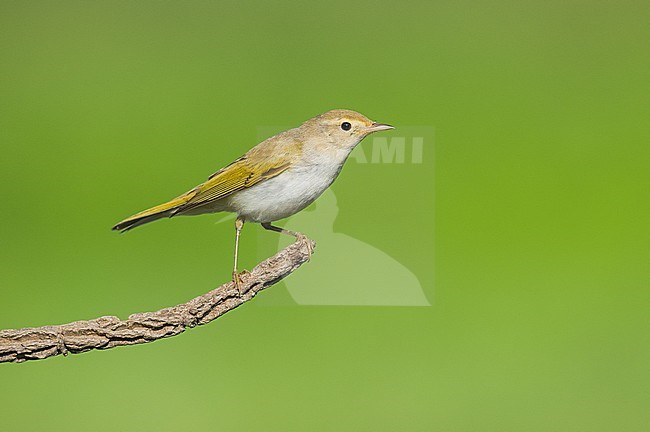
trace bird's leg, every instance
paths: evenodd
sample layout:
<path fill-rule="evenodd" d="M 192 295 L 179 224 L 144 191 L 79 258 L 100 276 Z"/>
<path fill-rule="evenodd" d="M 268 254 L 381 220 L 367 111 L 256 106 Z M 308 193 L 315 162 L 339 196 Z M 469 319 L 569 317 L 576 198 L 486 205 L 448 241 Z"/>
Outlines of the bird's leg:
<path fill-rule="evenodd" d="M 242 293 L 241 288 L 242 279 L 241 281 L 241 273 L 237 272 L 238 257 L 239 243 L 240 234 L 244 224 L 244 220 L 238 217 L 235 222 L 235 226 L 236 234 L 235 239 L 234 260 L 234 264 L 232 276 L 233 280 L 238 290 L 240 297 Z"/>
<path fill-rule="evenodd" d="M 264 229 L 273 231 L 292 236 L 299 240 L 303 242 L 307 245 L 309 258 L 310 260 L 313 250 L 311 241 L 304 241 L 308 240 L 306 236 L 300 232 L 296 232 L 279 227 L 275 226 L 268 222 L 261 224 Z"/>

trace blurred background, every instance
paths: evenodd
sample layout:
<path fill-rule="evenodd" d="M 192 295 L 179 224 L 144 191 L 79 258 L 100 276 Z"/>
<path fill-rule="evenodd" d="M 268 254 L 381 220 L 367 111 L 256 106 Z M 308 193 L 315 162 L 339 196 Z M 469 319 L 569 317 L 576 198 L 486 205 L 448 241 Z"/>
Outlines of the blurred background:
<path fill-rule="evenodd" d="M 334 185 L 336 216 L 313 259 L 293 276 L 329 269 L 328 284 L 360 279 L 349 259 L 336 266 L 340 243 L 325 241 L 335 234 L 372 247 L 379 267 L 388 258 L 422 290 L 420 306 L 308 305 L 286 299 L 303 284 L 282 283 L 209 325 L 151 344 L 25 363 L 0 365 L 0 419 L 4 431 L 61 431 L 87 424 L 97 431 L 171 431 L 180 429 L 318 431 L 645 431 L 649 422 L 650 178 L 648 2 L 581 1 L 315 2 L 54 2 L 0 0 L 0 328 L 18 328 L 154 310 L 186 301 L 224 282 L 229 278 L 233 238 L 232 220 L 217 225 L 220 215 L 164 220 L 120 236 L 109 228 L 122 218 L 184 192 L 252 147 L 270 126 L 290 127 L 331 108 L 350 108 L 398 127 L 385 138 L 405 138 L 408 151 L 414 136 L 399 131 L 428 128 L 420 163 L 365 163 L 351 159 Z M 241 266 L 247 269 L 279 247 L 277 237 L 255 225 L 244 227 Z M 370 158 L 374 142 L 367 139 L 361 147 Z M 367 271 L 375 258 L 358 263 Z"/>

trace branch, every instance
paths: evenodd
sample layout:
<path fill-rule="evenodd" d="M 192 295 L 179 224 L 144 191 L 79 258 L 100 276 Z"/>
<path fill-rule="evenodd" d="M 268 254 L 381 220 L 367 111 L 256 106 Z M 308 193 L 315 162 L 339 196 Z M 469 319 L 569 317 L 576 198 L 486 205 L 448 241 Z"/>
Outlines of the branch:
<path fill-rule="evenodd" d="M 129 316 L 126 321 L 114 316 L 105 316 L 91 320 L 74 322 L 62 325 L 20 329 L 0 330 L 0 362 L 19 362 L 41 359 L 61 354 L 78 353 L 89 351 L 93 349 L 109 349 L 117 346 L 141 344 L 180 334 L 188 327 L 206 324 L 251 299 L 260 291 L 276 283 L 291 273 L 308 260 L 315 243 L 311 240 L 303 237 L 278 253 L 257 265 L 251 272 L 242 275 L 241 297 L 232 281 L 183 304 L 153 312 L 140 313 Z"/>

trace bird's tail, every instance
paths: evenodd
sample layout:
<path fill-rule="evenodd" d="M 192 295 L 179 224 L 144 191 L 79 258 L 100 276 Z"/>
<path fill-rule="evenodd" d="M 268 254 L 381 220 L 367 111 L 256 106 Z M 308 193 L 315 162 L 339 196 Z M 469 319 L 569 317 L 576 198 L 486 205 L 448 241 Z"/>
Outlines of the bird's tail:
<path fill-rule="evenodd" d="M 179 209 L 191 199 L 194 191 L 191 191 L 170 201 L 140 212 L 116 224 L 112 229 L 117 231 L 124 232 L 141 225 L 166 217 L 170 217 L 177 213 Z"/>

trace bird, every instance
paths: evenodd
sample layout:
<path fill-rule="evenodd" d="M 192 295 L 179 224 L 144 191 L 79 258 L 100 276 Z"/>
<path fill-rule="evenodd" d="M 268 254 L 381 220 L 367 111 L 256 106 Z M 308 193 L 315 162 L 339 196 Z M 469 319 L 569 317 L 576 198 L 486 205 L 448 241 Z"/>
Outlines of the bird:
<path fill-rule="evenodd" d="M 239 240 L 244 223 L 260 223 L 264 229 L 292 236 L 299 240 L 305 238 L 304 234 L 279 227 L 271 223 L 290 216 L 304 209 L 314 201 L 335 181 L 352 150 L 367 136 L 375 132 L 395 129 L 392 125 L 376 122 L 357 112 L 347 109 L 334 109 L 313 117 L 295 128 L 284 131 L 259 143 L 238 159 L 208 177 L 206 181 L 174 199 L 135 214 L 116 224 L 112 229 L 121 232 L 167 217 L 224 212 L 235 213 L 235 233 L 234 262 L 232 274 L 233 282 L 241 294 L 242 273 L 238 272 Z"/>

